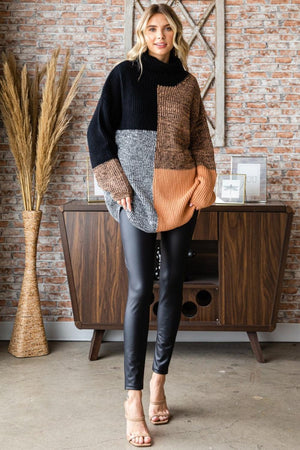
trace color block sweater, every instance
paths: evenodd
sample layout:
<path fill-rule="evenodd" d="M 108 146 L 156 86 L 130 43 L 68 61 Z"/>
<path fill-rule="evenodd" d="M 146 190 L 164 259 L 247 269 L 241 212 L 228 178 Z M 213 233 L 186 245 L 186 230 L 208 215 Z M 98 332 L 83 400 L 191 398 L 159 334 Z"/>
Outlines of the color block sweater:
<path fill-rule="evenodd" d="M 142 56 L 143 71 L 140 78 L 140 68 L 137 61 L 123 61 L 114 68 L 107 77 L 97 106 L 88 128 L 88 141 L 91 163 L 98 184 L 104 191 L 104 196 L 107 207 L 112 216 L 118 221 L 121 207 L 116 201 L 128 196 L 132 197 L 132 211 L 126 211 L 129 221 L 138 228 L 146 232 L 156 232 L 169 230 L 187 223 L 194 213 L 194 207 L 189 206 L 190 202 L 200 209 L 210 205 L 215 201 L 214 188 L 216 176 L 214 153 L 198 83 L 195 77 L 184 69 L 180 60 L 171 52 L 169 63 L 164 63 L 145 52 Z"/>

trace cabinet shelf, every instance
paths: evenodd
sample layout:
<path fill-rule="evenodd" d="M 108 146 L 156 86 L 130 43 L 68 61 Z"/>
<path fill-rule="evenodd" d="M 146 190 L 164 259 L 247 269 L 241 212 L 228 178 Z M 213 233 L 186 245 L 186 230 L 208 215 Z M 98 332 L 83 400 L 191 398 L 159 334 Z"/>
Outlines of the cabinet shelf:
<path fill-rule="evenodd" d="M 198 275 L 197 279 L 189 280 L 184 282 L 184 287 L 188 288 L 209 287 L 218 288 L 219 284 L 219 280 L 217 275 L 206 275 L 200 276 Z"/>
<path fill-rule="evenodd" d="M 184 281 L 183 287 L 191 289 L 192 288 L 217 288 L 219 287 L 219 283 L 218 276 L 216 275 L 209 275 L 205 274 L 207 275 L 199 276 L 198 274 L 197 279 L 187 280 L 189 281 Z M 154 287 L 159 287 L 159 280 L 155 280 L 154 283 Z"/>

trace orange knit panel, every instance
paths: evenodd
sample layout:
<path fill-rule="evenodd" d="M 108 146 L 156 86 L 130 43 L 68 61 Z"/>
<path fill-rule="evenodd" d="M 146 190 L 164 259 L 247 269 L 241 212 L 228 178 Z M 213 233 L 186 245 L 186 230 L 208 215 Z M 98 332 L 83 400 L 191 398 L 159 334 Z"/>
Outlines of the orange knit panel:
<path fill-rule="evenodd" d="M 215 201 L 215 197 L 214 188 L 216 180 L 216 171 L 213 169 L 209 169 L 202 165 L 197 165 L 197 176 L 199 184 L 192 196 L 191 201 L 197 208 L 201 209 L 210 206 Z"/>
<path fill-rule="evenodd" d="M 196 177 L 196 168 L 192 169 L 183 169 L 179 170 L 165 169 L 154 169 L 153 192 L 154 207 L 158 216 L 157 232 L 173 229 L 186 223 L 191 219 L 195 208 L 189 206 L 190 200 L 199 183 Z"/>
<path fill-rule="evenodd" d="M 180 226 L 188 222 L 192 216 L 195 208 L 188 205 L 192 202 L 197 208 L 201 209 L 210 206 L 215 200 L 215 195 L 213 191 L 216 178 L 216 172 L 203 166 L 198 166 L 197 169 L 182 169 L 178 170 L 166 169 L 154 169 L 153 192 L 154 207 L 158 216 L 157 232 L 173 229 Z"/>

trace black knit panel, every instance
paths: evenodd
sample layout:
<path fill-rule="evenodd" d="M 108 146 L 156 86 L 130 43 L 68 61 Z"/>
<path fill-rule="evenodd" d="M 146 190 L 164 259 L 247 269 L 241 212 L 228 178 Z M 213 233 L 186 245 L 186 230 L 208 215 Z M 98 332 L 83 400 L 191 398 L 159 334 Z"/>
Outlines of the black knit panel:
<path fill-rule="evenodd" d="M 157 130 L 157 85 L 173 86 L 182 81 L 189 74 L 183 68 L 179 59 L 172 53 L 169 63 L 164 63 L 146 53 L 142 55 L 143 70 L 141 74 L 138 62 L 124 61 L 116 66 L 110 73 L 104 85 L 100 99 L 88 128 L 87 136 L 91 162 L 93 168 L 113 158 L 117 157 L 118 151 L 115 141 L 115 134 L 117 130 Z"/>

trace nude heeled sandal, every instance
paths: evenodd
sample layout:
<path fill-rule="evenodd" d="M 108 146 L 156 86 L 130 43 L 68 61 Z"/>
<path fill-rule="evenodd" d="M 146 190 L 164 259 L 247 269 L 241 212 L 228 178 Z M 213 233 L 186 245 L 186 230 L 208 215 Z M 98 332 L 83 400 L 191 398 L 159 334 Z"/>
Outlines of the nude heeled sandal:
<path fill-rule="evenodd" d="M 152 444 L 152 440 L 148 443 L 137 443 L 133 441 L 134 438 L 139 437 L 147 437 L 152 438 L 149 434 L 141 432 L 134 432 L 126 435 L 128 442 L 132 445 L 136 447 L 150 447 Z M 126 420 L 133 422 L 136 422 L 145 421 L 145 416 L 134 418 L 129 417 L 126 412 L 126 400 L 124 403 L 125 412 L 125 416 Z"/>
<path fill-rule="evenodd" d="M 159 412 L 155 414 L 154 413 L 151 417 L 150 415 L 149 418 L 150 422 L 154 425 L 159 425 L 166 424 L 169 422 L 170 418 L 170 413 L 165 413 Z M 160 401 L 152 402 L 150 400 L 150 405 L 159 405 L 166 404 L 166 409 L 168 409 L 166 402 L 166 398 L 164 395 L 164 399 Z M 159 417 L 157 418 L 163 417 L 167 417 L 167 418 L 163 420 L 159 420 L 155 421 L 153 420 L 155 417 Z"/>

